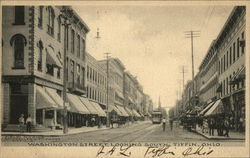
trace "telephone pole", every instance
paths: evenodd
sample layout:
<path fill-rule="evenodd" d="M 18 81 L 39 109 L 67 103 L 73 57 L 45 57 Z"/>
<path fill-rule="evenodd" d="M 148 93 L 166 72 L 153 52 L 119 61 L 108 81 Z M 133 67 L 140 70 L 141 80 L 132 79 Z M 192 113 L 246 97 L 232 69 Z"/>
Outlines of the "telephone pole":
<path fill-rule="evenodd" d="M 186 31 L 184 32 L 186 37 L 184 38 L 191 38 L 191 51 L 192 65 L 192 82 L 194 79 L 194 57 L 193 53 L 194 55 L 193 50 L 193 38 L 201 37 L 200 36 L 200 31 L 194 31 L 190 30 L 192 31 Z M 194 84 L 192 84 L 192 89 L 194 93 Z"/>
<path fill-rule="evenodd" d="M 107 73 L 107 100 L 106 111 L 106 115 L 107 119 L 106 124 L 107 127 L 110 127 L 109 112 L 109 63 L 110 53 L 106 52 L 108 53 L 104 53 L 106 56 L 105 55 L 106 59 Z"/>
<path fill-rule="evenodd" d="M 185 80 L 185 73 L 187 73 L 186 69 L 185 71 L 185 66 L 183 65 L 181 69 L 182 77 L 183 78 L 182 81 L 183 92 L 184 92 Z"/>

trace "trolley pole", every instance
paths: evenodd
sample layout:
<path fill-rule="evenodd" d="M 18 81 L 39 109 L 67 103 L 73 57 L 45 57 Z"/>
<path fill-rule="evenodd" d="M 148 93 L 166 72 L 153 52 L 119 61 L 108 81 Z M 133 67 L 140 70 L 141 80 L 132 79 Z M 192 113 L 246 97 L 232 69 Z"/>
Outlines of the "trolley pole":
<path fill-rule="evenodd" d="M 63 109 L 64 107 L 63 114 L 63 133 L 66 134 L 68 133 L 68 127 L 67 110 L 67 105 L 68 105 L 66 96 L 67 86 L 67 80 L 66 82 L 67 74 L 67 69 L 66 60 L 67 54 L 66 50 L 67 40 L 68 37 L 67 36 L 68 27 L 70 24 L 66 21 L 68 21 L 67 12 L 73 11 L 72 10 L 66 7 L 63 7 L 60 15 L 63 19 L 63 23 L 62 24 L 64 27 L 64 55 L 63 72 Z"/>
<path fill-rule="evenodd" d="M 107 100 L 106 111 L 106 115 L 107 119 L 106 124 L 107 127 L 110 127 L 110 123 L 109 108 L 109 61 L 110 55 L 109 57 L 110 53 L 105 53 L 106 57 L 106 61 L 107 71 Z"/>

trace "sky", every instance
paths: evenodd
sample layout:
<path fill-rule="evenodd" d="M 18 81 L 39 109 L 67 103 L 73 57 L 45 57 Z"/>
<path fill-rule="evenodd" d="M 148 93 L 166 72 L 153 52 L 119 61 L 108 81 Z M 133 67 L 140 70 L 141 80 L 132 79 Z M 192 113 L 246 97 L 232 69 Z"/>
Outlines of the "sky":
<path fill-rule="evenodd" d="M 86 46 L 86 51 L 99 60 L 104 59 L 104 53 L 109 52 L 111 56 L 119 58 L 125 66 L 127 71 L 136 76 L 143 87 L 144 92 L 150 96 L 157 107 L 159 96 L 160 96 L 162 107 L 170 107 L 174 106 L 176 101 L 180 96 L 183 89 L 182 84 L 183 79 L 181 71 L 183 65 L 185 69 L 185 83 L 192 78 L 191 46 L 191 42 L 190 38 L 185 38 L 185 31 L 200 31 L 200 37 L 194 38 L 194 71 L 196 75 L 198 68 L 208 49 L 212 41 L 217 37 L 234 6 L 216 6 L 212 5 L 196 6 L 172 6 L 164 5 L 160 6 L 138 5 L 90 5 L 86 6 L 72 6 L 91 30 L 87 35 Z M 99 27 L 100 38 L 96 39 L 97 29 Z"/>

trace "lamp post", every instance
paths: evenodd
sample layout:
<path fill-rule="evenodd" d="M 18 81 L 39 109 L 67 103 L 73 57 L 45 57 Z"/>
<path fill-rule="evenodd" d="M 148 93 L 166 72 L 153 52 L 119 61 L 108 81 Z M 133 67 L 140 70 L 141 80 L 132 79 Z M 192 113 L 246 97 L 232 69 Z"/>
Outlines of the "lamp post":
<path fill-rule="evenodd" d="M 68 36 L 67 31 L 68 33 L 68 26 L 71 24 L 68 21 L 69 16 L 68 18 L 67 14 L 72 11 L 70 8 L 63 6 L 61 10 L 61 14 L 59 16 L 63 18 L 63 22 L 62 24 L 64 27 L 64 56 L 63 73 L 64 71 L 63 80 L 63 105 L 64 109 L 63 118 L 63 132 L 64 134 L 68 133 L 68 127 L 67 110 L 67 104 L 68 106 L 66 94 L 67 90 L 67 79 L 66 81 L 67 75 L 67 64 L 66 66 L 67 59 L 66 61 L 67 53 L 67 42 Z"/>

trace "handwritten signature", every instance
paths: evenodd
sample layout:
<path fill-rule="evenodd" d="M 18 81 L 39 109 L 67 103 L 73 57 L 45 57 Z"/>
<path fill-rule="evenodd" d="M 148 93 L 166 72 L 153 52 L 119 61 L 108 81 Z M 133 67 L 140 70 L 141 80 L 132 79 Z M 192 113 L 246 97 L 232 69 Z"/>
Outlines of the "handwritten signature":
<path fill-rule="evenodd" d="M 110 156 L 114 155 L 117 156 L 121 156 L 130 157 L 132 153 L 131 154 L 131 150 L 130 150 L 132 146 L 116 146 L 116 145 L 110 148 L 105 148 L 105 146 L 103 144 L 99 149 L 97 153 L 96 157 L 101 156 Z M 170 145 L 166 146 L 158 147 L 152 147 L 154 146 L 147 147 L 145 154 L 144 152 L 144 157 L 152 157 L 152 158 L 156 157 L 160 157 L 164 155 L 169 155 L 173 156 L 177 154 L 172 150 L 170 150 Z M 194 147 L 190 147 L 186 148 L 182 153 L 181 151 L 182 156 L 187 157 L 193 155 L 201 156 L 205 156 L 209 155 L 215 151 L 209 147 L 210 148 L 205 148 L 204 145 L 201 145 L 201 146 L 193 148 Z"/>
<path fill-rule="evenodd" d="M 182 154 L 184 157 L 192 155 L 206 156 L 212 153 L 213 153 L 214 150 L 210 148 L 207 149 L 209 150 L 205 150 L 204 147 L 204 145 L 199 146 L 197 149 L 194 149 L 191 147 L 188 148 L 182 152 Z"/>

